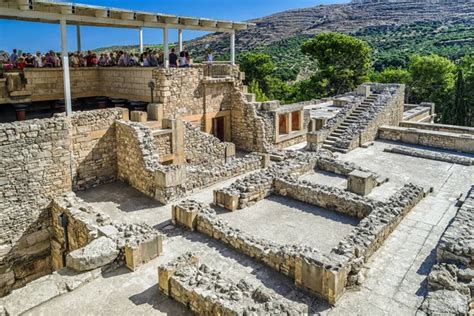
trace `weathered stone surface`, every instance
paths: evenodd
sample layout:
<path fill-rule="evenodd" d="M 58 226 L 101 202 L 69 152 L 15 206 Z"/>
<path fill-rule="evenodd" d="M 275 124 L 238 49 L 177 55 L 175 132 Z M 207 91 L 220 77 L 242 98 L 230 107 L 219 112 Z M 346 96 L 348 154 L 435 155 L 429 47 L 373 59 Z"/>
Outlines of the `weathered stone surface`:
<path fill-rule="evenodd" d="M 76 250 L 68 254 L 66 260 L 66 266 L 77 271 L 89 271 L 106 265 L 113 262 L 118 256 L 119 252 L 116 248 L 116 244 L 110 239 L 106 237 L 100 237 L 82 248 Z"/>
<path fill-rule="evenodd" d="M 460 293 L 456 291 L 444 290 L 437 290 L 429 293 L 424 302 L 421 308 L 425 312 L 429 315 L 466 315 L 469 309 L 469 301 L 467 296 Z"/>
<path fill-rule="evenodd" d="M 292 315 L 303 315 L 309 313 L 306 305 L 293 302 L 276 293 L 272 293 L 262 287 L 256 288 L 242 279 L 238 282 L 233 282 L 205 265 L 200 265 L 192 259 L 192 255 L 188 254 L 170 264 L 159 268 L 159 276 L 160 288 L 163 292 L 191 309 L 195 314 L 211 314 L 234 315 L 262 314 L 275 315 L 287 314 Z"/>
<path fill-rule="evenodd" d="M 441 152 L 438 152 L 426 150 L 411 148 L 399 146 L 395 146 L 390 148 L 387 148 L 383 151 L 404 155 L 428 159 L 453 163 L 469 166 L 474 165 L 474 159 L 472 158 Z"/>

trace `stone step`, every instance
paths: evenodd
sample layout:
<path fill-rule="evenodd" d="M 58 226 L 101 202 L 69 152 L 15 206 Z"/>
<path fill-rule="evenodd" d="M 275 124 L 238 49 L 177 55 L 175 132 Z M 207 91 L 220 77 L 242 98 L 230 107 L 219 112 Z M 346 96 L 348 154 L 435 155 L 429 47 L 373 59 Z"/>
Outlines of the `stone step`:
<path fill-rule="evenodd" d="M 325 140 L 323 143 L 323 145 L 325 145 L 333 147 L 336 143 L 335 141 L 331 140 Z"/>
<path fill-rule="evenodd" d="M 335 141 L 339 140 L 339 137 L 335 136 L 334 137 L 332 133 L 330 136 L 328 136 L 326 140 Z"/>

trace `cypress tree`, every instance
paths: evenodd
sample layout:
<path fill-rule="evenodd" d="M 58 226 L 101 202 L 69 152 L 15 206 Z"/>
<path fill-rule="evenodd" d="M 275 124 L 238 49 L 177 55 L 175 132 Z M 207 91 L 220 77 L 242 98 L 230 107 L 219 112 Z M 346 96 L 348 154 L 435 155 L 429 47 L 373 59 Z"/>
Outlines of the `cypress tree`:
<path fill-rule="evenodd" d="M 462 126 L 467 126 L 468 110 L 466 105 L 465 94 L 465 85 L 463 73 L 462 69 L 459 69 L 457 75 L 455 87 L 455 97 L 453 113 L 453 120 L 454 124 Z"/>

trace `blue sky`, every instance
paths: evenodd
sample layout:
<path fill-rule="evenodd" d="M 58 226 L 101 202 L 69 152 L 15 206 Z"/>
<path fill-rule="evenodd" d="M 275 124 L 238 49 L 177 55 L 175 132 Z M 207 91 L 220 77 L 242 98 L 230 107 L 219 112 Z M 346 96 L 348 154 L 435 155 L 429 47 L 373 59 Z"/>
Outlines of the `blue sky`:
<path fill-rule="evenodd" d="M 311 7 L 320 4 L 343 3 L 349 0 L 231 0 L 184 0 L 174 1 L 152 0 L 131 1 L 115 0 L 71 0 L 72 2 L 129 9 L 164 13 L 187 16 L 194 16 L 239 21 L 265 16 L 274 13 L 295 8 Z M 59 25 L 42 23 L 23 22 L 11 20 L 0 20 L 0 50 L 6 50 L 10 52 L 13 48 L 32 52 L 38 50 L 45 51 L 51 49 L 60 50 L 60 38 Z M 82 49 L 94 48 L 115 45 L 132 45 L 138 43 L 138 34 L 137 30 L 111 28 L 81 27 Z M 144 29 L 144 44 L 162 43 L 162 31 L 157 29 Z M 68 27 L 68 44 L 69 50 L 76 50 L 75 27 Z M 197 31 L 184 31 L 184 39 L 189 39 L 205 34 Z M 170 35 L 170 41 L 176 41 L 177 33 L 172 31 Z"/>

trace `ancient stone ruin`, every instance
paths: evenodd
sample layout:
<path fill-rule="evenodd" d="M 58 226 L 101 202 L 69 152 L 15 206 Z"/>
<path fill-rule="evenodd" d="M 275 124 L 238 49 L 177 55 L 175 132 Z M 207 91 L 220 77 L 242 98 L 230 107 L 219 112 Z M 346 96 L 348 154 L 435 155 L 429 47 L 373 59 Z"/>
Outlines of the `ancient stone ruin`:
<path fill-rule="evenodd" d="M 185 69 L 71 69 L 73 78 L 87 77 L 102 83 L 87 90 L 74 80 L 71 88 L 76 98 L 102 97 L 149 101 L 147 89 L 121 90 L 113 79 L 155 81 L 154 101 L 140 111 L 122 106 L 75 112 L 70 116 L 59 113 L 51 117 L 0 124 L 0 315 L 35 314 L 62 314 L 67 307 L 76 314 L 92 313 L 173 314 L 225 315 L 282 314 L 300 315 L 321 313 L 352 314 L 472 314 L 473 264 L 473 199 L 471 187 L 474 177 L 474 129 L 433 124 L 432 104 L 404 105 L 404 85 L 365 83 L 352 92 L 322 100 L 283 105 L 277 101 L 255 102 L 255 95 L 247 93 L 238 66 L 220 64 L 210 70 L 204 64 Z M 52 82 L 61 81 L 60 71 L 25 70 L 26 85 L 20 89 L 31 92 L 30 98 L 57 100 L 59 91 L 34 87 L 41 76 Z"/>

